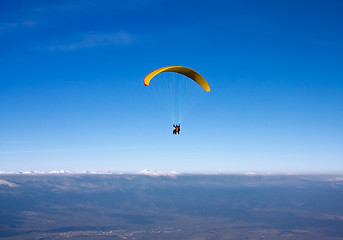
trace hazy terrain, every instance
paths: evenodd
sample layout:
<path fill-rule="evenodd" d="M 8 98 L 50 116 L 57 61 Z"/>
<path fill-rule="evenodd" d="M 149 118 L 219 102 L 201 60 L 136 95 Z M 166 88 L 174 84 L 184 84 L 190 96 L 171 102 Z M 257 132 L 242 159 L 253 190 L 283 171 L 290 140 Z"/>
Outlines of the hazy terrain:
<path fill-rule="evenodd" d="M 122 174 L 4 174 L 0 176 L 0 239 L 179 239 L 343 239 L 343 178 L 338 176 L 296 176 L 258 175 L 189 175 L 153 176 Z"/>

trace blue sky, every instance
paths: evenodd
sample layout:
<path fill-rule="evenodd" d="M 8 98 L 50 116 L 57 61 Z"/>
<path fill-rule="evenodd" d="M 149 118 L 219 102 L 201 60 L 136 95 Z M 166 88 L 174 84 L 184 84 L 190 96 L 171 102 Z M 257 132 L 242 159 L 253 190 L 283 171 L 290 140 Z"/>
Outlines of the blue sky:
<path fill-rule="evenodd" d="M 55 170 L 138 171 L 143 169 L 174 170 L 185 172 L 218 172 L 237 173 L 241 172 L 310 173 L 343 173 L 343 27 L 343 1 L 157 1 L 153 0 L 103 1 L 4 1 L 0 5 L 0 171 L 36 170 L 45 171 Z M 168 65 L 180 65 L 194 68 L 207 79 L 212 91 L 198 101 L 184 120 L 181 136 L 173 136 L 170 121 L 143 85 L 142 80 L 151 70 Z"/>

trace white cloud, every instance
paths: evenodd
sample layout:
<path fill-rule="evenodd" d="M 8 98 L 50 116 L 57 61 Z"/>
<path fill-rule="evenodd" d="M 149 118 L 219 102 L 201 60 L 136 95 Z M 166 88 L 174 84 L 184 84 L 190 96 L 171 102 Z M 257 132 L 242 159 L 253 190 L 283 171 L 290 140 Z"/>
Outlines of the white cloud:
<path fill-rule="evenodd" d="M 125 32 L 118 32 L 118 33 L 96 34 L 90 34 L 86 35 L 80 40 L 73 43 L 64 44 L 46 47 L 51 51 L 62 50 L 67 51 L 80 49 L 89 48 L 100 46 L 109 46 L 128 45 L 132 43 L 134 39 L 132 35 Z"/>
<path fill-rule="evenodd" d="M 252 176 L 258 175 L 261 176 L 266 176 L 273 175 L 273 174 L 269 172 L 265 173 L 261 173 L 251 172 L 245 172 L 247 173 L 243 173 L 243 175 Z M 288 175 L 287 173 L 286 175 Z"/>
<path fill-rule="evenodd" d="M 56 175 L 64 175 L 83 174 L 123 174 L 121 173 L 114 172 L 108 171 L 93 171 L 89 170 L 75 171 L 59 170 L 45 171 L 36 171 L 32 170 L 30 171 L 0 171 L 0 175 L 14 175 L 12 174 L 21 175 L 45 175 L 49 174 Z"/>
<path fill-rule="evenodd" d="M 9 30 L 21 27 L 34 27 L 36 23 L 34 22 L 36 21 L 29 20 L 25 20 L 23 21 L 15 22 L 5 23 L 0 25 L 0 32 L 3 31 Z"/>
<path fill-rule="evenodd" d="M 159 171 L 147 170 L 143 170 L 136 173 L 137 174 L 141 175 L 156 176 L 161 176 L 176 177 L 182 173 L 175 171 Z"/>
<path fill-rule="evenodd" d="M 325 181 L 333 182 L 337 182 L 342 183 L 343 181 L 343 177 L 334 177 L 336 178 L 331 178 Z"/>
<path fill-rule="evenodd" d="M 18 185 L 14 183 L 12 183 L 2 179 L 0 179 L 0 186 L 3 185 L 10 187 L 18 187 Z"/>

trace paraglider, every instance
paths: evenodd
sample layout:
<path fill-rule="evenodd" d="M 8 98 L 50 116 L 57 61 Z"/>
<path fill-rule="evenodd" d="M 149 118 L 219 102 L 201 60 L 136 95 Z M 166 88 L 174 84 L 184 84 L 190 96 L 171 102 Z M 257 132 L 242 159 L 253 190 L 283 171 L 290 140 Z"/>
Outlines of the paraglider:
<path fill-rule="evenodd" d="M 143 83 L 145 86 L 148 86 L 152 78 L 156 76 L 158 74 L 164 72 L 175 72 L 184 75 L 198 83 L 206 92 L 209 92 L 210 90 L 209 84 L 208 83 L 199 73 L 192 69 L 186 67 L 178 66 L 170 66 L 166 67 L 163 67 L 155 70 L 147 75 L 144 80 Z"/>
<path fill-rule="evenodd" d="M 159 93 L 160 96 L 168 98 L 166 102 L 168 102 L 171 112 L 172 122 L 178 122 L 178 124 L 173 124 L 173 135 L 180 135 L 180 128 L 181 118 L 185 108 L 189 106 L 191 101 L 194 101 L 193 96 L 194 91 L 203 91 L 210 92 L 210 87 L 206 79 L 193 69 L 181 66 L 167 66 L 155 70 L 150 73 L 144 78 L 143 82 L 144 86 L 149 86 L 151 80 L 156 77 L 158 80 L 157 83 L 161 82 L 161 78 L 156 76 L 162 73 L 177 73 L 173 75 L 166 75 L 169 76 L 163 80 L 167 80 L 166 86 L 159 89 L 166 92 Z M 174 85 L 175 78 L 180 79 L 179 83 Z M 175 121 L 175 116 L 178 114 L 179 119 Z M 196 84 L 187 81 L 192 79 Z M 197 87 L 196 85 L 200 86 L 201 88 Z M 197 90 L 202 88 L 204 90 Z M 189 82 L 193 86 L 190 86 Z"/>

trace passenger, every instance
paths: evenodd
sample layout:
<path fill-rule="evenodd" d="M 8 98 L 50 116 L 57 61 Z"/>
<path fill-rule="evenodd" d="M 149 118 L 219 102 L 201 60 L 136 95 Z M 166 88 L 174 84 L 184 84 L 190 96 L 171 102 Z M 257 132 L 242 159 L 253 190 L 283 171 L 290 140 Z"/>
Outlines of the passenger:
<path fill-rule="evenodd" d="M 173 123 L 174 131 L 173 129 L 173 134 L 176 134 L 174 135 L 179 134 L 180 134 L 180 124 L 178 125 L 174 125 Z"/>

